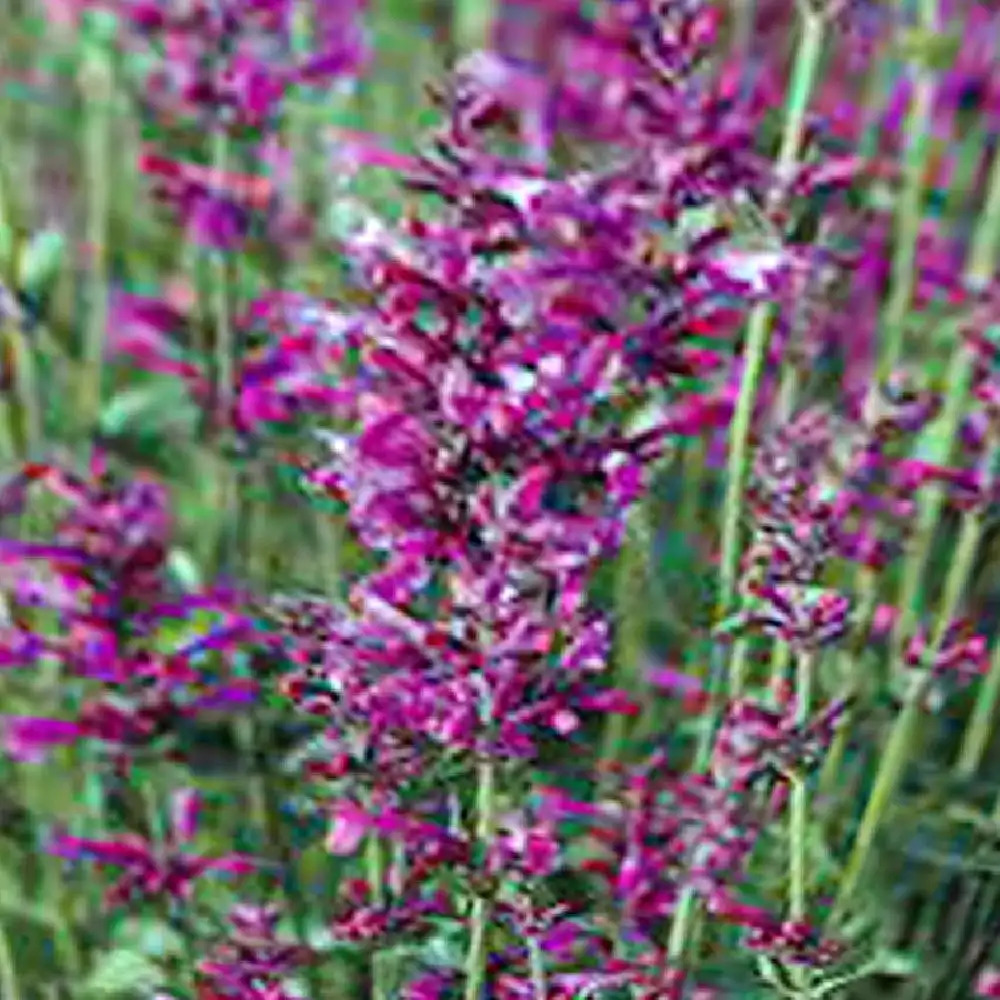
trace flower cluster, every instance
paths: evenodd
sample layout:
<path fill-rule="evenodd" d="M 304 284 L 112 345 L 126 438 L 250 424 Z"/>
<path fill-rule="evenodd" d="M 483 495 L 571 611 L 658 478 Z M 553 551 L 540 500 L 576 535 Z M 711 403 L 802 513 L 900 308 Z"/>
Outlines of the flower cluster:
<path fill-rule="evenodd" d="M 182 384 L 206 417 L 198 432 L 243 468 L 283 433 L 305 492 L 334 508 L 360 549 L 342 599 L 183 585 L 171 565 L 174 533 L 166 489 L 148 473 L 116 477 L 99 451 L 84 473 L 57 462 L 29 464 L 0 487 L 0 518 L 12 523 L 41 486 L 60 505 L 50 539 L 0 538 L 0 666 L 17 682 L 38 665 L 60 680 L 47 715 L 0 715 L 0 739 L 9 758 L 38 762 L 54 746 L 98 748 L 95 776 L 113 806 L 106 831 L 59 829 L 46 845 L 56 857 L 118 870 L 105 902 L 114 909 L 155 904 L 189 937 L 189 985 L 202 1000 L 298 1000 L 322 996 L 325 950 L 362 959 L 372 998 L 566 1000 L 622 993 L 645 1000 L 707 1000 L 727 993 L 702 953 L 738 941 L 748 967 L 787 996 L 826 995 L 853 976 L 843 898 L 823 924 L 825 871 L 810 870 L 828 831 L 809 814 L 815 779 L 825 792 L 846 758 L 860 692 L 882 685 L 859 646 L 888 635 L 904 706 L 847 864 L 835 867 L 854 890 L 922 716 L 987 671 L 987 642 L 961 614 L 972 547 L 997 501 L 997 284 L 962 270 L 967 239 L 940 219 L 920 220 L 921 185 L 958 164 L 920 162 L 926 139 L 968 143 L 969 102 L 992 128 L 996 88 L 979 38 L 927 89 L 944 44 L 925 29 L 905 34 L 908 71 L 882 112 L 856 114 L 858 56 L 901 30 L 901 17 L 863 2 L 767 0 L 730 18 L 711 0 L 503 3 L 490 50 L 468 56 L 433 94 L 441 122 L 413 157 L 343 134 L 337 159 L 392 167 L 415 200 L 392 226 L 365 212 L 338 236 L 356 309 L 286 290 L 238 289 L 226 255 L 277 235 L 290 201 L 279 177 L 287 108 L 314 86 L 357 75 L 367 58 L 358 2 L 132 0 L 123 6 L 128 43 L 154 55 L 140 104 L 168 138 L 143 150 L 139 167 L 215 266 L 210 310 L 194 310 L 191 295 L 112 293 L 105 355 Z M 218 708 L 246 711 L 235 728 L 252 758 L 267 757 L 258 724 L 295 715 L 295 751 L 258 766 L 250 791 L 289 912 L 275 899 L 234 904 L 211 931 L 195 889 L 210 872 L 252 876 L 270 865 L 243 853 L 196 852 L 197 792 L 176 790 L 165 825 L 152 794 L 142 835 L 127 813 L 125 782 L 150 760 L 182 765 L 193 723 Z M 619 559 L 623 578 L 635 568 L 632 529 L 683 437 L 697 442 L 682 458 L 693 502 L 677 514 L 698 552 L 710 475 L 728 449 L 719 621 L 677 628 L 696 640 L 697 677 L 673 666 L 644 672 L 654 630 L 616 589 L 608 612 L 603 570 Z M 921 583 L 894 608 L 888 567 L 899 556 L 912 568 L 931 550 L 939 509 L 961 521 L 961 542 L 938 621 L 925 621 Z M 923 378 L 897 362 L 913 335 L 911 309 L 936 349 L 939 326 L 960 344 L 947 379 Z M 325 850 L 338 874 L 336 897 L 306 920 L 296 846 Z M 784 133 L 772 128 L 787 53 L 771 40 L 794 5 L 802 32 Z M 921 132 L 898 172 L 900 117 Z M 800 113 L 822 53 L 831 56 L 810 113 Z M 652 703 L 644 683 L 684 696 L 683 710 Z M 989 723 L 996 684 L 984 685 L 973 725 Z M 593 753 L 595 727 L 630 733 Z M 979 11 L 969 17 L 992 39 L 1000 20 Z M 758 653 L 771 651 L 771 686 L 761 684 Z M 777 855 L 788 868 L 782 878 L 761 877 Z M 996 996 L 996 975 L 987 969 L 976 989 Z M 281 814 L 295 806 L 294 848 Z M 941 3 L 944 26 L 965 7 Z"/>
<path fill-rule="evenodd" d="M 211 987 L 213 999 L 222 1000 L 296 1000 L 296 995 L 287 991 L 283 984 L 289 977 L 314 958 L 303 946 L 284 941 L 277 931 L 281 912 L 276 906 L 239 903 L 227 914 L 231 930 L 230 936 L 218 943 L 199 965 L 199 972 Z"/>
<path fill-rule="evenodd" d="M 615 130 L 623 150 L 598 172 L 578 171 L 562 179 L 491 149 L 489 130 L 503 119 L 511 89 L 492 89 L 466 66 L 440 98 L 448 119 L 410 181 L 445 201 L 445 212 L 433 221 L 411 216 L 397 233 L 358 238 L 352 248 L 374 293 L 375 311 L 359 328 L 360 368 L 344 374 L 356 393 L 346 426 L 325 435 L 332 461 L 311 473 L 311 481 L 344 501 L 358 539 L 384 562 L 351 590 L 351 609 L 323 615 L 322 637 L 287 632 L 288 655 L 301 665 L 284 688 L 325 725 L 323 758 L 310 772 L 333 783 L 331 847 L 348 852 L 368 836 L 400 842 L 408 853 L 418 840 L 435 842 L 434 823 L 448 823 L 448 809 L 431 794 L 438 773 L 477 775 L 487 766 L 500 782 L 540 755 L 550 738 L 574 739 L 590 713 L 633 711 L 627 698 L 602 684 L 612 631 L 586 595 L 595 567 L 618 552 L 626 520 L 667 440 L 688 418 L 684 382 L 723 374 L 731 335 L 746 307 L 780 293 L 800 265 L 794 249 L 741 258 L 724 224 L 693 232 L 680 223 L 693 206 L 771 189 L 765 163 L 717 137 L 738 122 L 699 71 L 698 51 L 710 22 L 709 9 L 694 5 L 616 14 L 588 27 L 590 43 L 612 54 L 621 93 L 608 77 L 585 96 L 602 109 L 573 120 Z M 725 789 L 677 784 L 671 812 L 635 815 L 626 879 L 611 894 L 640 931 L 669 921 L 683 883 L 710 891 L 735 875 L 753 837 L 726 838 L 742 806 Z M 554 829 L 520 823 L 494 841 L 484 872 L 535 882 L 562 862 Z M 375 927 L 371 885 L 341 928 Z M 698 833 L 706 808 L 701 795 L 720 796 L 718 825 Z M 636 426 L 632 419 L 652 402 L 663 415 Z M 483 876 L 472 857 L 466 877 L 474 884 Z M 681 824 L 665 841 L 661 824 Z M 674 35 L 657 31 L 666 14 Z M 712 150 L 711 164 L 694 151 Z"/>
<path fill-rule="evenodd" d="M 152 51 L 158 57 L 141 86 L 145 113 L 167 131 L 181 132 L 182 138 L 207 134 L 226 143 L 226 137 L 251 151 L 256 171 L 249 175 L 237 174 L 213 152 L 206 165 L 204 149 L 187 161 L 156 154 L 143 156 L 141 165 L 164 200 L 176 210 L 192 238 L 199 244 L 221 249 L 234 249 L 248 236 L 253 216 L 276 211 L 275 187 L 259 169 L 280 154 L 279 133 L 287 98 L 307 87 L 352 79 L 362 70 L 367 59 L 367 45 L 359 18 L 364 2 L 316 3 L 308 52 L 296 34 L 296 18 L 304 25 L 309 11 L 299 11 L 287 0 L 227 0 L 223 3 L 136 0 L 126 6 L 127 44 L 140 51 Z"/>
<path fill-rule="evenodd" d="M 100 865 L 124 869 L 124 874 L 106 892 L 106 904 L 111 908 L 126 905 L 136 899 L 154 899 L 159 897 L 169 901 L 187 902 L 191 899 L 195 880 L 212 871 L 238 875 L 253 872 L 257 866 L 253 859 L 235 854 L 212 858 L 192 853 L 183 849 L 196 833 L 199 802 L 198 795 L 188 788 L 174 792 L 171 804 L 171 824 L 161 843 L 155 844 L 135 834 L 127 834 L 114 839 L 101 840 L 59 835 L 50 843 L 49 850 L 57 856 L 73 860 L 85 859 Z"/>
<path fill-rule="evenodd" d="M 3 739 L 8 752 L 27 759 L 43 755 L 47 746 L 89 737 L 105 745 L 120 768 L 127 767 L 133 753 L 167 737 L 179 719 L 205 710 L 243 705 L 256 695 L 254 682 L 219 671 L 216 663 L 253 635 L 253 620 L 239 612 L 236 596 L 221 589 L 180 596 L 170 592 L 166 568 L 170 538 L 168 509 L 162 488 L 146 478 L 116 486 L 97 452 L 87 476 L 79 476 L 55 465 L 30 465 L 23 475 L 26 480 L 46 486 L 68 506 L 48 544 L 5 540 L 0 547 L 7 585 L 21 622 L 5 630 L 3 658 L 10 667 L 24 667 L 44 661 L 57 663 L 69 683 L 84 683 L 83 699 L 75 718 L 66 720 L 12 716 L 3 717 Z M 163 644 L 163 627 L 197 612 L 210 617 L 208 632 L 181 643 Z M 36 616 L 40 613 L 54 615 L 58 629 L 45 628 Z"/>
<path fill-rule="evenodd" d="M 345 407 L 350 397 L 334 383 L 333 374 L 343 362 L 354 337 L 356 319 L 330 305 L 297 293 L 266 293 L 253 301 L 234 320 L 234 333 L 246 347 L 237 362 L 233 377 L 233 395 L 230 413 L 215 413 L 215 418 L 247 442 L 258 439 L 269 426 L 293 424 L 304 415 L 335 412 Z M 195 401 L 205 408 L 212 407 L 214 387 L 206 365 L 181 347 L 189 319 L 177 306 L 160 299 L 121 292 L 112 302 L 111 330 L 107 342 L 108 353 L 115 359 L 127 359 L 145 371 L 181 378 Z"/>

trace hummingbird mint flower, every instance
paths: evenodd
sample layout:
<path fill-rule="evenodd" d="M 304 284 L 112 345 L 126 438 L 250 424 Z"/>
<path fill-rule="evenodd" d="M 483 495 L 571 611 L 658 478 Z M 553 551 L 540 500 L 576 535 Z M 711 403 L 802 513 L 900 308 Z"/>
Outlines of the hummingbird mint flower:
<path fill-rule="evenodd" d="M 212 988 L 219 1000 L 300 1000 L 300 995 L 286 990 L 285 981 L 316 959 L 314 953 L 302 945 L 283 941 L 276 927 L 281 916 L 281 910 L 273 904 L 259 905 L 242 902 L 231 908 L 227 918 L 230 928 L 229 936 L 213 946 L 208 956 L 198 964 L 198 973 Z"/>
<path fill-rule="evenodd" d="M 196 793 L 187 788 L 174 793 L 171 803 L 171 823 L 163 845 L 155 845 L 133 833 L 109 839 L 80 838 L 62 834 L 54 836 L 48 848 L 51 853 L 68 859 L 93 861 L 100 867 L 111 866 L 125 871 L 109 889 L 105 897 L 108 907 L 119 907 L 140 899 L 148 899 L 162 896 L 184 904 L 192 898 L 195 880 L 212 871 L 241 875 L 255 871 L 259 865 L 253 859 L 239 854 L 230 854 L 218 857 L 205 857 L 184 850 L 196 832 L 198 801 Z"/>

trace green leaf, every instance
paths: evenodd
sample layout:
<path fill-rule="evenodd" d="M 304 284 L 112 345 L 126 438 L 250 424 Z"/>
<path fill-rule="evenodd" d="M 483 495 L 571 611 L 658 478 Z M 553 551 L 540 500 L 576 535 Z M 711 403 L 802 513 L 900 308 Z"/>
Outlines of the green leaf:
<path fill-rule="evenodd" d="M 113 942 L 125 952 L 137 954 L 150 959 L 160 959 L 184 955 L 184 943 L 179 933 L 164 921 L 148 918 L 127 918 L 120 923 L 112 935 Z"/>
<path fill-rule="evenodd" d="M 426 963 L 440 968 L 451 969 L 461 968 L 463 963 L 465 950 L 461 929 L 452 927 L 445 929 L 426 940 L 418 949 L 419 957 Z"/>
<path fill-rule="evenodd" d="M 917 975 L 921 968 L 921 961 L 918 955 L 912 953 L 889 950 L 880 950 L 873 961 L 874 968 L 879 974 L 902 978 L 909 978 Z"/>
<path fill-rule="evenodd" d="M 112 12 L 98 9 L 93 9 L 85 12 L 82 24 L 82 34 L 85 44 L 89 43 L 102 49 L 110 48 L 116 40 L 119 30 L 119 20 Z"/>
<path fill-rule="evenodd" d="M 198 413 L 183 383 L 176 379 L 163 379 L 137 387 L 124 390 L 113 397 L 101 413 L 99 427 L 103 434 L 113 436 L 127 433 L 162 433 L 170 431 L 192 433 L 197 429 Z"/>
<path fill-rule="evenodd" d="M 196 561 L 192 555 L 184 549 L 175 548 L 170 551 L 167 561 L 167 570 L 171 577 L 186 591 L 195 593 L 202 585 L 202 575 Z"/>
<path fill-rule="evenodd" d="M 146 956 L 134 950 L 119 948 L 110 951 L 101 956 L 92 972 L 82 987 L 82 996 L 88 1000 L 112 1000 L 146 996 L 159 985 L 163 978 L 160 968 Z"/>
<path fill-rule="evenodd" d="M 6 269 L 10 264 L 13 251 L 14 242 L 11 230 L 9 226 L 4 224 L 0 224 L 0 268 Z"/>
<path fill-rule="evenodd" d="M 904 57 L 918 63 L 925 68 L 931 70 L 946 70 L 953 65 L 962 44 L 961 36 L 956 32 L 934 32 L 917 28 L 902 33 L 900 45 Z"/>
<path fill-rule="evenodd" d="M 738 611 L 721 620 L 712 630 L 712 635 L 718 638 L 735 636 L 744 631 L 746 625 L 747 611 Z"/>
<path fill-rule="evenodd" d="M 22 290 L 34 295 L 39 295 L 50 291 L 62 268 L 66 253 L 66 240 L 62 234 L 53 230 L 46 230 L 35 234 L 28 245 L 21 266 L 21 273 L 19 277 Z"/>

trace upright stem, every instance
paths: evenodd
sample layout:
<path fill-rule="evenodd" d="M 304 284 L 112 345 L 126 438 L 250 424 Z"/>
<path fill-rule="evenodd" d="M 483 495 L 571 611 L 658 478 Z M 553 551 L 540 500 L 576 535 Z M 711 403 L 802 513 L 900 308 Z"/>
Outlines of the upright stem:
<path fill-rule="evenodd" d="M 0 141 L 5 152 L 0 159 L 0 250 L 2 269 L 0 276 L 13 289 L 17 287 L 16 282 L 15 244 L 22 229 L 21 213 L 15 199 L 18 186 L 18 172 L 15 168 L 14 155 L 20 147 L 16 138 L 8 85 L 0 81 Z M 13 64 L 13 48 L 15 44 L 14 15 L 7 3 L 0 5 L 0 65 L 8 66 Z"/>
<path fill-rule="evenodd" d="M 745 478 L 749 462 L 749 434 L 757 392 L 761 381 L 769 338 L 772 314 L 770 303 L 760 303 L 754 308 L 749 319 L 744 353 L 745 365 L 730 434 L 726 489 L 723 514 L 720 575 L 721 581 L 720 602 L 726 614 L 734 601 L 740 547 L 739 532 Z M 786 118 L 776 170 L 779 183 L 772 191 L 771 203 L 780 196 L 781 186 L 788 178 L 800 152 L 805 115 L 813 88 L 822 53 L 824 22 L 820 15 L 810 12 L 802 16 L 802 33 L 792 74 Z"/>
<path fill-rule="evenodd" d="M 892 288 L 884 315 L 882 341 L 885 348 L 878 362 L 875 385 L 882 384 L 899 363 L 904 340 L 906 315 L 911 303 L 915 282 L 914 266 L 922 216 L 924 174 L 930 145 L 929 127 L 934 95 L 934 78 L 932 72 L 922 67 L 915 82 L 913 98 L 906 121 L 905 134 L 911 139 L 904 163 L 905 182 L 897 217 L 896 235 L 891 264 Z"/>
<path fill-rule="evenodd" d="M 679 900 L 671 924 L 670 934 L 668 942 L 668 959 L 673 966 L 678 967 L 683 963 L 688 940 L 697 910 L 697 902 L 698 898 L 690 887 L 685 887 Z"/>
<path fill-rule="evenodd" d="M 647 611 L 646 589 L 649 581 L 649 551 L 652 544 L 648 512 L 649 499 L 645 498 L 634 506 L 629 517 L 625 541 L 619 553 L 615 585 L 615 653 L 616 683 L 636 695 L 642 686 L 641 670 L 646 641 Z M 627 730 L 627 717 L 622 714 L 610 714 L 607 719 L 602 742 L 601 761 L 621 761 Z"/>
<path fill-rule="evenodd" d="M 226 252 L 221 249 L 212 253 L 214 305 L 216 328 L 215 353 L 215 403 L 218 413 L 225 419 L 229 417 L 235 393 L 234 376 L 235 367 L 233 333 L 231 325 L 229 297 L 229 270 Z M 212 167 L 221 179 L 227 169 L 228 151 L 228 139 L 224 129 L 220 124 L 213 134 Z"/>
<path fill-rule="evenodd" d="M 548 995 L 544 961 L 544 954 L 541 946 L 537 939 L 531 938 L 528 943 L 530 973 L 532 985 L 532 1000 L 547 1000 Z"/>
<path fill-rule="evenodd" d="M 466 981 L 464 994 L 465 1000 L 479 1000 L 486 980 L 488 952 L 487 943 L 491 909 L 489 900 L 478 893 L 473 900 L 470 918 L 470 937 L 465 968 Z M 496 794 L 496 782 L 495 763 L 485 759 L 478 767 L 477 808 L 477 821 L 476 838 L 483 847 L 487 848 L 492 838 L 495 824 Z"/>
<path fill-rule="evenodd" d="M 15 315 L 0 319 L 0 336 L 11 361 L 13 398 L 4 404 L 4 416 L 10 416 L 10 420 L 5 420 L 2 430 L 4 435 L 3 448 L 5 458 L 25 460 L 39 456 L 42 440 L 42 418 L 35 366 L 35 352 L 22 326 Z M 10 264 L 11 289 L 21 289 L 23 280 L 23 241 L 19 235 L 13 242 Z"/>
<path fill-rule="evenodd" d="M 993 733 L 997 703 L 1000 698 L 1000 640 L 995 645 L 988 675 L 980 687 L 974 707 L 964 732 L 961 746 L 954 770 L 957 776 L 966 778 L 974 776 L 979 767 Z"/>
<path fill-rule="evenodd" d="M 842 676 L 846 677 L 846 693 L 857 691 L 859 668 L 858 662 L 870 633 L 873 615 L 877 604 L 877 579 L 872 569 L 864 568 L 861 572 L 858 593 L 858 612 L 849 647 L 838 651 Z M 832 794 L 838 784 L 840 769 L 849 742 L 853 713 L 849 711 L 836 730 L 830 747 L 824 758 L 819 777 L 819 797 L 824 798 Z"/>
<path fill-rule="evenodd" d="M 792 922 L 803 922 L 807 914 L 807 890 L 809 797 L 805 775 L 794 775 L 790 792 L 789 827 L 789 880 L 790 884 L 789 917 Z M 801 731 L 808 721 L 811 708 L 813 675 L 815 666 L 815 654 L 810 652 L 799 652 L 796 662 L 797 673 L 796 696 L 796 722 Z M 803 1000 L 808 997 L 808 969 L 796 969 L 795 978 Z"/>
<path fill-rule="evenodd" d="M 107 237 L 110 207 L 110 105 L 112 93 L 111 69 L 100 54 L 93 53 L 86 57 L 80 79 L 84 102 L 84 166 L 87 184 L 87 202 L 86 223 L 88 260 L 87 301 L 87 318 L 79 419 L 82 429 L 89 431 L 96 426 L 100 412 L 104 345 L 107 320 L 108 273 L 107 268 Z"/>
<path fill-rule="evenodd" d="M 921 712 L 921 701 L 926 688 L 921 684 L 905 702 L 896 719 L 881 757 L 881 763 L 849 858 L 842 875 L 830 921 L 835 924 L 843 915 L 856 890 L 865 868 L 882 820 L 909 759 L 909 754 Z"/>
<path fill-rule="evenodd" d="M 378 834 L 371 834 L 366 843 L 365 853 L 366 873 L 371 895 L 371 902 L 377 907 L 384 907 L 386 899 L 385 887 L 386 873 L 384 844 Z M 372 1000 L 390 1000 L 390 993 L 386 978 L 387 967 L 382 957 L 376 949 L 371 956 L 371 978 Z"/>
<path fill-rule="evenodd" d="M 959 607 L 978 549 L 983 527 L 983 517 L 981 513 L 974 511 L 963 515 L 953 562 L 946 578 L 938 610 L 936 629 L 932 641 L 932 650 L 937 651 Z"/>
<path fill-rule="evenodd" d="M 787 642 L 776 640 L 772 649 L 771 663 L 770 665 L 772 690 L 777 690 L 785 679 L 787 670 L 791 659 L 791 648 Z"/>
<path fill-rule="evenodd" d="M 911 633 L 919 616 L 923 573 L 944 504 L 945 490 L 941 484 L 931 483 L 922 491 L 918 509 L 915 536 L 905 558 L 899 602 L 900 613 L 893 631 L 892 648 L 894 657 L 898 657 L 903 644 Z M 944 464 L 948 462 L 956 434 L 965 410 L 965 402 L 971 380 L 971 361 L 969 353 L 958 344 L 948 370 L 948 390 L 937 426 L 929 429 L 933 451 L 929 457 L 930 461 Z"/>
<path fill-rule="evenodd" d="M 0 917 L 0 995 L 11 1000 L 21 1000 L 22 995 L 20 991 L 14 958 L 14 953 L 7 934 L 3 916 Z"/>
<path fill-rule="evenodd" d="M 938 652 L 962 595 L 976 552 L 980 533 L 978 516 L 964 524 L 951 569 L 945 583 L 944 594 L 930 644 L 925 654 L 921 677 L 910 690 L 891 731 L 855 841 L 841 880 L 831 920 L 841 917 L 856 889 L 866 867 L 877 833 L 908 762 L 930 680 L 930 664 Z"/>
<path fill-rule="evenodd" d="M 992 275 L 996 268 L 996 256 L 997 244 L 1000 239 L 1000 149 L 994 153 L 989 179 L 989 184 L 984 207 L 973 237 L 966 277 L 967 282 L 977 286 L 985 283 Z"/>
<path fill-rule="evenodd" d="M 907 555 L 902 574 L 902 589 L 899 602 L 901 613 L 894 631 L 894 650 L 896 654 L 918 617 L 923 573 L 944 503 L 945 491 L 939 484 L 932 484 L 921 494 L 916 535 Z M 947 376 L 947 387 L 940 418 L 928 432 L 929 443 L 932 450 L 928 460 L 941 464 L 949 462 L 964 411 L 972 375 L 972 356 L 959 342 L 952 357 Z M 995 255 L 1000 236 L 1000 149 L 993 156 L 986 201 L 980 221 L 975 230 L 966 268 L 965 281 L 975 288 L 985 283 L 995 270 Z"/>

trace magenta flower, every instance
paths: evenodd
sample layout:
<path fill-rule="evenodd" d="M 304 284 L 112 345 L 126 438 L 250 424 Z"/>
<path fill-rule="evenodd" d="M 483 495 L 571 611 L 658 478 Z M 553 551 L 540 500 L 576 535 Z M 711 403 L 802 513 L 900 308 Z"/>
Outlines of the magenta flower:
<path fill-rule="evenodd" d="M 987 998 L 995 998 L 1000 997 L 1000 970 L 991 967 L 983 970 L 978 977 L 975 983 L 975 991 L 977 996 Z"/>
<path fill-rule="evenodd" d="M 147 371 L 180 377 L 187 383 L 195 398 L 204 399 L 207 393 L 207 384 L 199 365 L 184 358 L 179 347 L 180 336 L 185 329 L 186 317 L 173 305 L 160 299 L 119 292 L 111 297 L 108 337 L 106 341 L 108 353 L 112 358 L 127 357 Z"/>
<path fill-rule="evenodd" d="M 452 989 L 458 979 L 457 974 L 445 971 L 435 971 L 420 974 L 408 982 L 404 987 L 401 995 L 404 1000 L 445 1000 L 452 995 Z"/>
<path fill-rule="evenodd" d="M 747 699 L 742 699 L 730 704 L 716 739 L 712 762 L 712 771 L 720 783 L 745 788 L 764 775 L 785 779 L 795 774 L 807 773 L 822 758 L 845 714 L 846 706 L 843 701 L 834 701 L 804 725 L 797 724 L 794 715 L 794 705 L 788 704 L 783 711 L 772 711 Z"/>
<path fill-rule="evenodd" d="M 909 670 L 911 683 L 922 683 L 929 678 L 924 706 L 931 711 L 940 711 L 948 697 L 972 683 L 987 671 L 989 663 L 989 652 L 986 637 L 973 632 L 972 622 L 966 620 L 958 620 L 950 623 L 933 656 L 928 656 L 931 644 L 929 632 L 923 627 L 911 637 L 904 650 L 904 664 Z"/>
<path fill-rule="evenodd" d="M 193 790 L 181 790 L 173 794 L 171 801 L 171 820 L 164 844 L 154 844 L 134 833 L 104 840 L 57 835 L 49 845 L 50 852 L 64 858 L 92 861 L 102 868 L 108 866 L 125 870 L 106 893 L 106 904 L 112 908 L 127 905 L 136 900 L 163 897 L 183 903 L 191 900 L 195 881 L 204 874 L 218 872 L 239 875 L 252 873 L 258 869 L 259 863 L 246 855 L 230 854 L 214 858 L 200 856 L 184 849 L 196 832 L 199 801 Z"/>
<path fill-rule="evenodd" d="M 199 963 L 198 971 L 209 982 L 218 1000 L 297 1000 L 284 986 L 283 982 L 314 958 L 312 952 L 300 945 L 285 942 L 278 936 L 277 925 L 280 913 L 277 907 L 239 903 L 228 914 L 231 932 L 229 937 L 215 946 L 208 957 Z"/>
<path fill-rule="evenodd" d="M 333 936 L 343 940 L 362 943 L 373 943 L 389 937 L 420 933 L 429 927 L 433 918 L 453 915 L 454 909 L 447 893 L 443 891 L 419 891 L 396 895 L 389 904 L 380 906 L 371 902 L 371 888 L 362 880 L 354 880 L 343 886 L 340 901 L 330 925 Z"/>
<path fill-rule="evenodd" d="M 234 322 L 243 341 L 261 341 L 259 346 L 241 356 L 234 377 L 234 404 L 231 413 L 214 415 L 242 435 L 257 434 L 266 424 L 286 424 L 313 412 L 334 413 L 345 408 L 345 387 L 332 376 L 344 359 L 352 336 L 352 318 L 324 304 L 305 297 L 287 293 L 264 296 L 252 302 Z M 119 293 L 115 300 L 108 342 L 113 357 L 127 358 L 145 371 L 181 377 L 196 403 L 207 407 L 211 402 L 210 384 L 204 365 L 185 359 L 174 338 L 184 330 L 186 319 L 172 306 L 161 300 Z"/>
<path fill-rule="evenodd" d="M 719 635 L 745 629 L 776 637 L 800 650 L 811 650 L 838 640 L 847 631 L 850 602 L 848 598 L 832 590 L 795 584 L 760 585 L 753 586 L 746 607 L 718 627 Z"/>
<path fill-rule="evenodd" d="M 81 726 L 72 721 L 40 717 L 0 715 L 0 736 L 4 750 L 12 759 L 25 762 L 39 762 L 44 760 L 49 750 L 56 746 L 72 744 L 81 736 Z"/>

